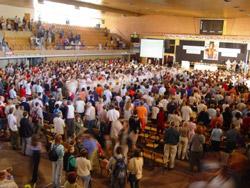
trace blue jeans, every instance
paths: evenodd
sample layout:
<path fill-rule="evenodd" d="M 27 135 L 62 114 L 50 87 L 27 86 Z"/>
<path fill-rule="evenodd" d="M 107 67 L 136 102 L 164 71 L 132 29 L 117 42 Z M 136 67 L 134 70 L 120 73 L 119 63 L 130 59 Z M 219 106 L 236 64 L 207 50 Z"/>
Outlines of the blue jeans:
<path fill-rule="evenodd" d="M 91 177 L 90 175 L 86 176 L 80 176 L 81 179 L 84 185 L 84 188 L 89 188 L 90 187 L 90 183 Z"/>
<path fill-rule="evenodd" d="M 93 120 L 87 120 L 86 122 L 86 126 L 88 129 L 89 133 L 93 133 L 93 129 L 95 126 L 95 122 L 97 121 Z"/>
<path fill-rule="evenodd" d="M 63 161 L 64 160 L 60 159 L 54 162 L 52 162 L 52 183 L 54 188 L 60 188 L 61 178 L 63 166 Z"/>
<path fill-rule="evenodd" d="M 27 148 L 28 150 L 27 145 L 31 143 L 31 137 L 25 138 L 26 137 L 22 137 L 22 151 L 24 155 L 30 154 L 31 153 L 27 150 Z"/>

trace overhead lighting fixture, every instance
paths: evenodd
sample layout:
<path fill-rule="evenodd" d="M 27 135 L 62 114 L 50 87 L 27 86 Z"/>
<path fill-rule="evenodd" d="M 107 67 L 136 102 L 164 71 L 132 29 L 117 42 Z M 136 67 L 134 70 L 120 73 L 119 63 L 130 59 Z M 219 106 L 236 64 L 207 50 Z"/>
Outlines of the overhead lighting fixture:
<path fill-rule="evenodd" d="M 246 10 L 241 9 L 238 11 L 243 12 Z"/>
<path fill-rule="evenodd" d="M 238 9 L 239 7 L 240 6 L 235 6 L 232 8 Z"/>
<path fill-rule="evenodd" d="M 228 2 L 227 3 L 231 2 L 231 0 L 224 0 L 224 2 Z"/>

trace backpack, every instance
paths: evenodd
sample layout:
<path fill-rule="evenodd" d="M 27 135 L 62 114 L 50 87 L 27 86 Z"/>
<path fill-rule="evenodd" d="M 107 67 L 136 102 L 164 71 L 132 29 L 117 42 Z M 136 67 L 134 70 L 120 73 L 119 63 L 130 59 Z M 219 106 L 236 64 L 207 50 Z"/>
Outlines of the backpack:
<path fill-rule="evenodd" d="M 67 160 L 67 164 L 66 171 L 69 172 L 77 170 L 76 169 L 76 160 L 74 156 L 72 155 L 70 155 Z"/>
<path fill-rule="evenodd" d="M 127 168 L 127 166 L 126 166 L 124 158 L 120 158 L 120 159 L 115 158 L 116 161 L 113 172 L 114 177 L 118 179 L 122 179 L 126 178 Z"/>
<path fill-rule="evenodd" d="M 56 151 L 57 146 L 53 145 L 53 146 L 48 153 L 49 160 L 52 161 L 57 161 L 58 159 L 58 155 Z"/>

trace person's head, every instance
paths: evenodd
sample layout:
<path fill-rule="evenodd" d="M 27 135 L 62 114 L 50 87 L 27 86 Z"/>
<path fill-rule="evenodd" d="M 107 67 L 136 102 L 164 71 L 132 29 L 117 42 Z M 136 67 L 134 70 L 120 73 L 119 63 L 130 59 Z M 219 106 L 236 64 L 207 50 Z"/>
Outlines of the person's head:
<path fill-rule="evenodd" d="M 71 172 L 69 173 L 68 173 L 67 177 L 67 181 L 71 184 L 75 184 L 77 179 L 77 175 L 76 172 Z"/>
<path fill-rule="evenodd" d="M 69 153 L 73 154 L 75 151 L 75 149 L 73 145 L 69 145 L 68 148 Z"/>
<path fill-rule="evenodd" d="M 28 117 L 28 112 L 26 111 L 23 112 L 23 117 L 26 118 Z"/>
<path fill-rule="evenodd" d="M 59 109 L 59 104 L 56 104 L 55 107 L 55 109 Z"/>
<path fill-rule="evenodd" d="M 81 120 L 81 116 L 78 114 L 76 114 L 75 118 L 78 122 L 79 121 Z"/>
<path fill-rule="evenodd" d="M 240 119 L 241 117 L 240 111 L 239 113 L 238 111 L 235 115 L 236 119 Z"/>
<path fill-rule="evenodd" d="M 122 153 L 122 149 L 119 145 L 116 149 L 116 153 L 117 155 L 121 155 Z"/>
<path fill-rule="evenodd" d="M 10 108 L 9 110 L 9 114 L 12 114 L 14 112 L 14 108 Z"/>
<path fill-rule="evenodd" d="M 55 138 L 55 144 L 61 144 L 62 142 L 62 136 L 60 135 L 56 135 Z"/>
<path fill-rule="evenodd" d="M 83 149 L 82 151 L 81 149 L 80 156 L 86 158 L 88 157 L 88 151 L 86 149 Z"/>
<path fill-rule="evenodd" d="M 67 105 L 71 105 L 71 101 L 69 101 L 71 100 L 67 101 Z"/>
<path fill-rule="evenodd" d="M 138 149 L 137 148 L 134 152 L 133 156 L 139 158 L 137 157 L 141 157 L 141 151 Z"/>
<path fill-rule="evenodd" d="M 247 115 L 247 117 L 250 117 L 250 112 L 248 112 Z"/>
<path fill-rule="evenodd" d="M 195 128 L 195 133 L 200 135 L 201 133 L 202 135 L 202 127 L 201 126 L 197 126 L 196 130 Z"/>

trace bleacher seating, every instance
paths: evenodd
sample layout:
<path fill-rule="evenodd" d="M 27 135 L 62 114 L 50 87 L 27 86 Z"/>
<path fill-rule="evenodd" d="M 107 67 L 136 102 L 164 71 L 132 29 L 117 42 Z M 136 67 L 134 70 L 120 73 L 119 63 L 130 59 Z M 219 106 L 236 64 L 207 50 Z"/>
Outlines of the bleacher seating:
<path fill-rule="evenodd" d="M 2 33 L 1 33 L 5 39 L 5 40 L 8 44 L 9 48 L 11 48 L 13 50 L 29 50 L 30 48 L 30 37 L 33 35 L 32 32 L 26 31 L 14 32 L 16 31 L 2 31 Z"/>
<path fill-rule="evenodd" d="M 64 31 L 64 35 L 67 36 L 71 33 L 75 36 L 76 34 L 80 35 L 81 39 L 81 43 L 88 47 L 98 47 L 99 44 L 102 44 L 103 47 L 107 42 L 108 46 L 110 43 L 109 38 L 106 32 L 106 29 L 100 28 L 81 27 L 77 26 L 73 26 L 56 24 L 44 24 L 45 29 L 54 28 L 55 28 L 56 32 L 55 40 L 55 44 L 58 44 L 60 40 L 59 37 L 59 33 L 60 31 Z"/>

